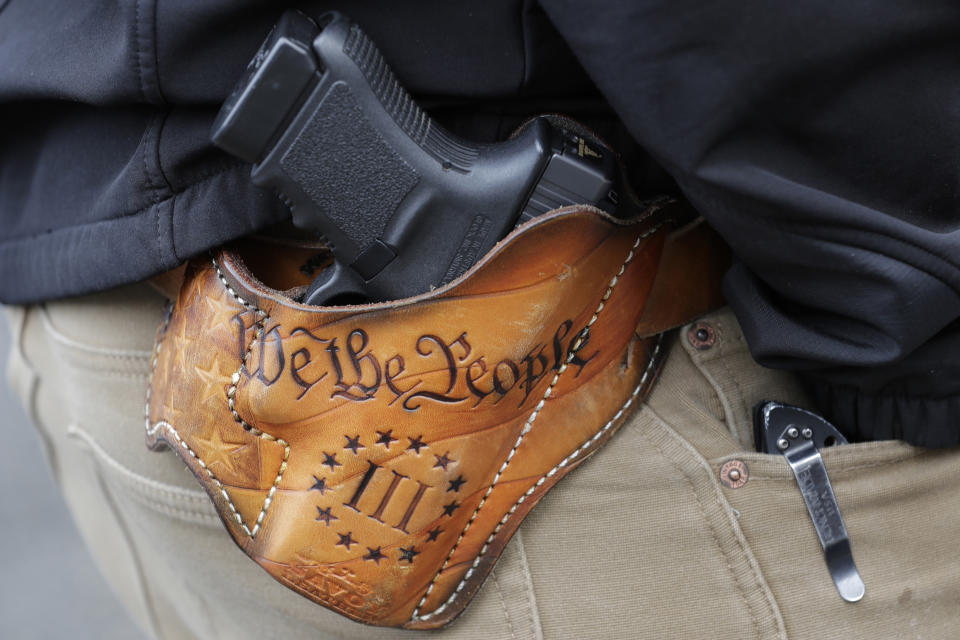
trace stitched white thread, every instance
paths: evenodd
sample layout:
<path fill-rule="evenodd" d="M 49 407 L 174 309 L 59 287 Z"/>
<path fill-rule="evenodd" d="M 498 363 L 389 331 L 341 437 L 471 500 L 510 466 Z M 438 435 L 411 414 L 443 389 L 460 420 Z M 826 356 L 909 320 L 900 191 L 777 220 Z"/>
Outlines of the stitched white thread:
<path fill-rule="evenodd" d="M 447 601 L 433 612 L 411 619 L 422 620 L 427 619 L 439 614 L 448 607 L 464 587 L 495 537 L 523 502 L 529 497 L 545 482 L 591 446 L 607 432 L 623 415 L 630 407 L 644 387 L 657 362 L 657 358 L 662 342 L 662 335 L 650 355 L 647 367 L 638 384 L 626 402 L 610 420 L 588 440 L 570 454 L 543 476 L 523 494 L 499 522 L 484 544 L 471 566 Z"/>
<path fill-rule="evenodd" d="M 184 449 L 191 455 L 214 483 L 226 501 L 233 517 L 244 532 L 252 539 L 256 536 L 268 510 L 287 466 L 290 452 L 290 445 L 282 439 L 261 431 L 244 421 L 235 408 L 234 399 L 242 371 L 257 340 L 255 335 L 241 360 L 241 364 L 231 378 L 231 385 L 226 392 L 228 405 L 236 422 L 246 430 L 265 440 L 274 441 L 284 447 L 284 455 L 278 472 L 269 490 L 253 527 L 249 528 L 243 520 L 225 487 L 207 466 L 205 462 L 190 448 L 171 424 L 162 420 L 151 426 L 149 416 L 153 374 L 159 358 L 161 340 L 157 342 L 151 367 L 151 372 L 147 387 L 145 413 L 145 427 L 148 434 L 153 435 L 162 427 L 167 429 Z M 261 334 L 269 317 L 264 311 L 240 297 L 228 283 L 215 259 L 210 258 L 218 278 L 233 298 L 246 308 L 256 313 L 257 321 L 253 327 Z M 164 330 L 169 322 L 171 313 L 167 315 L 164 325 Z"/>
<path fill-rule="evenodd" d="M 559 379 L 585 342 L 590 328 L 594 325 L 627 267 L 633 259 L 641 241 L 656 232 L 663 225 L 657 225 L 638 236 L 616 274 L 612 277 L 608 286 L 591 318 L 572 344 L 569 355 L 557 372 L 525 424 L 508 456 L 497 472 L 487 490 L 448 554 L 443 564 L 434 577 L 412 613 L 411 620 L 423 620 L 439 614 L 447 608 L 462 590 L 474 572 L 493 539 L 521 503 L 549 478 L 569 462 L 571 458 L 596 441 L 625 411 L 642 388 L 651 369 L 651 364 L 647 367 L 638 386 L 614 417 L 589 440 L 541 478 L 519 499 L 502 519 L 487 539 L 473 563 L 449 598 L 435 610 L 420 617 L 419 612 L 434 588 L 440 576 L 449 564 L 451 559 L 527 434 L 550 396 Z M 650 362 L 652 364 L 659 346 L 659 341 Z"/>
<path fill-rule="evenodd" d="M 230 286 L 222 272 L 215 258 L 210 258 L 218 278 L 229 293 L 243 306 L 255 312 L 257 318 L 255 335 L 241 360 L 241 364 L 231 378 L 231 384 L 226 393 L 229 408 L 236 422 L 248 431 L 265 440 L 274 441 L 284 447 L 284 454 L 277 475 L 268 492 L 261 510 L 251 530 L 243 522 L 239 522 L 246 533 L 252 538 L 257 534 L 287 467 L 290 451 L 290 445 L 282 439 L 262 431 L 246 422 L 239 414 L 235 407 L 235 394 L 248 358 L 257 341 L 258 334 L 261 340 L 269 316 L 258 307 L 246 301 Z"/>

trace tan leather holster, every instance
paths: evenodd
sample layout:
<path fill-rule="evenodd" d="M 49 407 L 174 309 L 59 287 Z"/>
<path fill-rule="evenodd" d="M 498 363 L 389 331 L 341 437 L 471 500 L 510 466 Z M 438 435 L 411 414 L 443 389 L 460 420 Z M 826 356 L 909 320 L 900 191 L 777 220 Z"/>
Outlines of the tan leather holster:
<path fill-rule="evenodd" d="M 513 232 L 464 276 L 444 287 L 407 300 L 353 307 L 311 307 L 296 303 L 290 293 L 311 279 L 301 250 L 253 244 L 189 263 L 178 296 L 158 334 L 146 409 L 147 444 L 153 448 L 168 446 L 179 454 L 206 489 L 236 544 L 275 578 L 300 594 L 358 621 L 379 625 L 434 629 L 452 620 L 471 600 L 524 516 L 553 485 L 606 442 L 649 391 L 663 355 L 659 334 L 720 304 L 718 280 L 728 254 L 704 224 L 696 222 L 678 228 L 670 219 L 675 203 L 650 208 L 640 219 L 624 223 L 592 208 L 565 208 L 536 219 Z"/>

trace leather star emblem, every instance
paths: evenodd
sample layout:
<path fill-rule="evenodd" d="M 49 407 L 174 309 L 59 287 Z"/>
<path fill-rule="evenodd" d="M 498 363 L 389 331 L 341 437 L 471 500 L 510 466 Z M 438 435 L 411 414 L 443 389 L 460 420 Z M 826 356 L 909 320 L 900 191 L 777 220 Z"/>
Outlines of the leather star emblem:
<path fill-rule="evenodd" d="M 442 456 L 434 454 L 437 460 L 433 468 L 442 468 L 446 471 L 449 464 L 456 461 L 448 457 L 449 451 L 446 451 Z"/>
<path fill-rule="evenodd" d="M 219 428 L 213 428 L 209 437 L 205 439 L 197 438 L 197 442 L 202 445 L 203 451 L 202 459 L 208 468 L 213 468 L 215 464 L 228 473 L 237 474 L 236 459 L 236 453 L 249 445 L 245 443 L 241 443 L 224 440 Z"/>
<path fill-rule="evenodd" d="M 351 537 L 352 532 L 348 532 L 345 534 L 338 534 L 339 540 L 335 546 L 345 546 L 349 552 L 351 545 L 358 542 Z"/>
<path fill-rule="evenodd" d="M 355 456 L 359 449 L 365 448 L 359 441 L 360 436 L 358 434 L 352 438 L 348 436 L 343 436 L 347 439 L 347 443 L 344 448 L 352 451 Z"/>
<path fill-rule="evenodd" d="M 363 560 L 369 560 L 374 561 L 378 566 L 380 560 L 387 557 L 381 552 L 381 547 L 379 546 L 375 548 L 367 547 L 369 553 L 363 556 Z"/>
<path fill-rule="evenodd" d="M 438 536 L 444 531 L 439 528 L 440 527 L 436 527 L 428 532 L 427 542 L 433 541 L 437 540 Z"/>
<path fill-rule="evenodd" d="M 399 561 L 406 561 L 412 564 L 414 557 L 420 553 L 420 552 L 416 550 L 414 546 L 408 548 L 399 547 L 400 555 Z"/>
<path fill-rule="evenodd" d="M 407 450 L 414 450 L 418 454 L 420 453 L 420 449 L 429 446 L 422 441 L 422 435 L 419 435 L 415 438 L 407 438 L 410 440 L 410 444 L 407 448 Z"/>
<path fill-rule="evenodd" d="M 201 393 L 202 401 L 205 403 L 212 398 L 214 399 L 225 398 L 225 391 L 220 371 L 219 359 L 215 356 L 212 362 L 205 369 L 195 364 L 194 369 L 197 376 L 203 383 L 203 388 Z"/>
<path fill-rule="evenodd" d="M 338 520 L 337 516 L 332 515 L 331 511 L 332 507 L 326 507 L 324 510 L 317 506 L 318 516 L 315 520 L 324 522 L 328 527 L 332 520 Z"/>
<path fill-rule="evenodd" d="M 341 463 L 336 460 L 336 454 L 330 454 L 326 452 L 323 452 L 324 458 L 323 464 L 329 466 L 331 471 L 334 471 L 336 466 L 342 466 Z"/>
<path fill-rule="evenodd" d="M 446 492 L 459 492 L 462 486 L 467 480 L 461 475 L 455 479 L 449 481 L 449 487 Z"/>
<path fill-rule="evenodd" d="M 448 516 L 452 516 L 455 510 L 461 505 L 455 501 L 443 506 L 444 515 Z"/>
<path fill-rule="evenodd" d="M 398 440 L 392 437 L 392 429 L 385 432 L 377 431 L 377 433 L 379 436 L 377 443 L 382 445 L 389 449 L 392 442 L 396 442 Z"/>
<path fill-rule="evenodd" d="M 210 311 L 208 330 L 213 331 L 223 329 L 230 335 L 229 323 L 232 318 L 237 312 L 237 308 L 221 296 L 208 295 L 204 295 L 204 301 Z M 197 282 L 199 285 L 201 279 L 197 278 Z"/>
<path fill-rule="evenodd" d="M 310 490 L 315 490 L 319 491 L 323 496 L 327 488 L 324 477 L 319 479 L 314 475 L 313 477 L 315 482 L 314 483 Z"/>

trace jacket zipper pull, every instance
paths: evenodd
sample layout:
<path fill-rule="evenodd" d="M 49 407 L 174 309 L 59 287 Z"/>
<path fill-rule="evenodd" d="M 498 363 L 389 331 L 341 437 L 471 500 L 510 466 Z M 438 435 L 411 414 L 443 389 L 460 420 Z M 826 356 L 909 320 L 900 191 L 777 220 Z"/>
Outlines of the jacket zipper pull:
<path fill-rule="evenodd" d="M 841 597 L 848 602 L 858 602 L 865 594 L 865 585 L 854 562 L 850 540 L 820 451 L 823 447 L 848 443 L 843 435 L 832 425 L 821 417 L 800 408 L 770 402 L 758 407 L 758 439 L 763 449 L 770 453 L 778 452 L 785 457 L 794 475 L 823 549 L 828 570 Z"/>

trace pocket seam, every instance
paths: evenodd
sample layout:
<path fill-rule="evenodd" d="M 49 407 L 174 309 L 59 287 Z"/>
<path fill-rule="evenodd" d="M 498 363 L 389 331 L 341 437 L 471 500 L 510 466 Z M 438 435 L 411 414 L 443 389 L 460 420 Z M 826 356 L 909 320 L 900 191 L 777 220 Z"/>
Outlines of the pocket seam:
<path fill-rule="evenodd" d="M 109 454 L 95 438 L 80 425 L 74 423 L 67 426 L 67 435 L 80 445 L 85 447 L 96 461 L 118 478 L 121 487 L 132 494 L 142 504 L 163 514 L 192 522 L 200 521 L 206 524 L 220 523 L 214 507 L 203 490 L 194 490 L 167 484 L 145 476 L 132 470 Z"/>

